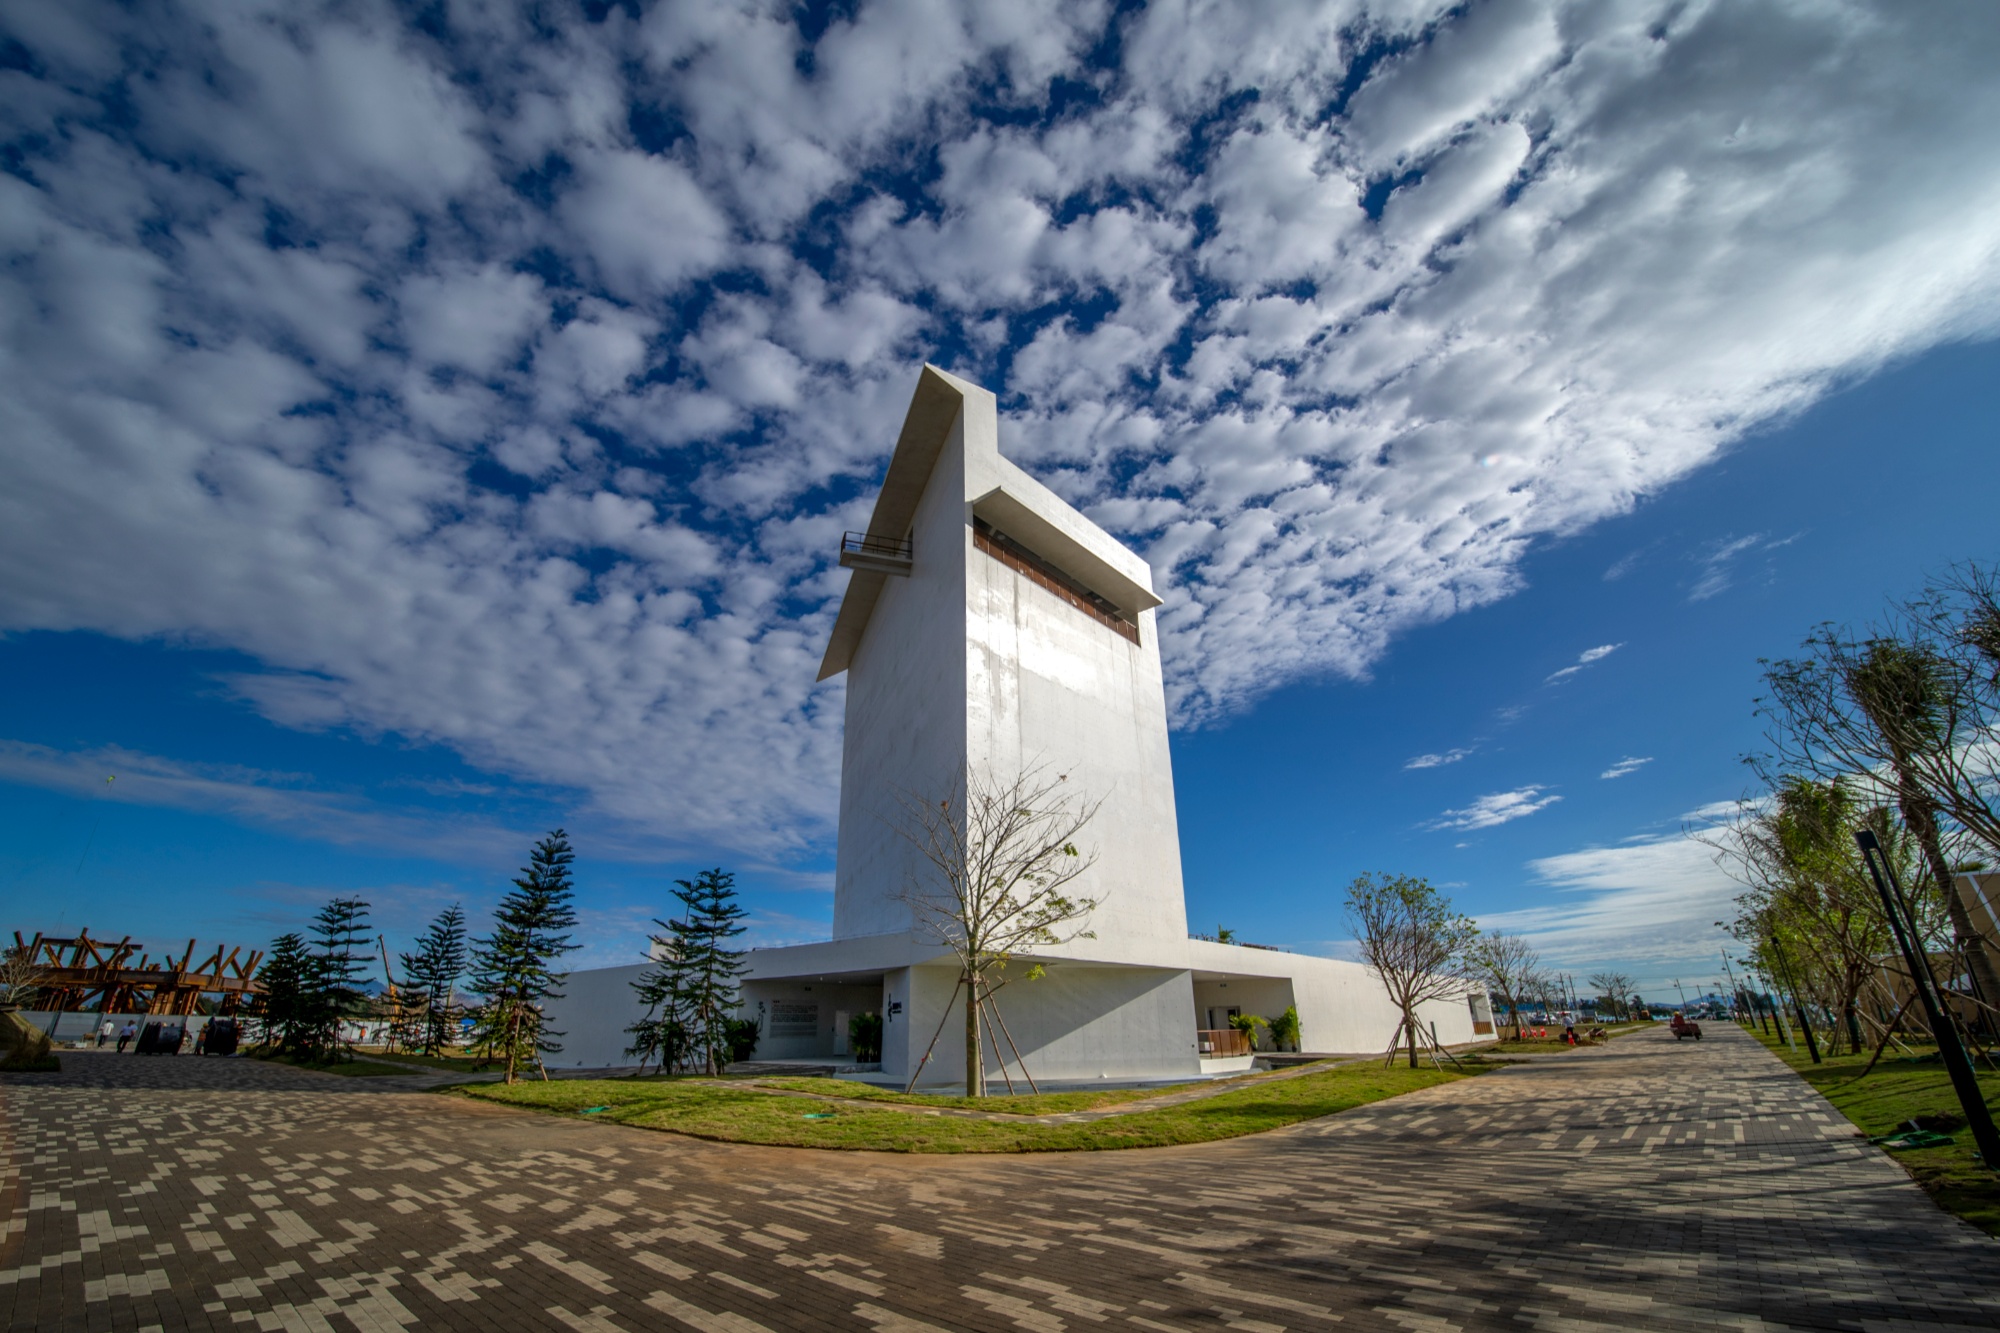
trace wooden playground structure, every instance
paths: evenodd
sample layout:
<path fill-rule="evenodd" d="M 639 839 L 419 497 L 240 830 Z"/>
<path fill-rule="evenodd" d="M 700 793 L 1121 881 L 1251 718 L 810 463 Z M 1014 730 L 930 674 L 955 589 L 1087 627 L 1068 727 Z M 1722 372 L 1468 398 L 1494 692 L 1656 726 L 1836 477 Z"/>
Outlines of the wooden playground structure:
<path fill-rule="evenodd" d="M 14 932 L 15 949 L 34 971 L 33 983 L 39 993 L 34 1008 L 60 1012 L 93 1011 L 109 1014 L 191 1015 L 199 1012 L 204 995 L 217 995 L 216 1015 L 235 1015 L 246 997 L 260 994 L 263 986 L 255 978 L 262 951 L 217 945 L 212 953 L 197 963 L 193 938 L 177 961 L 170 953 L 156 961 L 128 936 L 116 942 L 90 938 L 85 927 L 72 938 L 45 937 L 38 932 L 31 941 Z"/>

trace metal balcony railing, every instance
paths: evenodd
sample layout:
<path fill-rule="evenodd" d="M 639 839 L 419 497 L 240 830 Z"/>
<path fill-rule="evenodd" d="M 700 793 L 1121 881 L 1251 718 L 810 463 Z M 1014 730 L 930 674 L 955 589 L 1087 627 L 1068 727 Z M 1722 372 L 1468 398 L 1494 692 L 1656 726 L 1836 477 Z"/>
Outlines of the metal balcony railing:
<path fill-rule="evenodd" d="M 900 539 L 877 536 L 862 532 L 846 532 L 842 538 L 839 563 L 844 567 L 898 574 L 909 574 L 913 561 L 913 542 L 907 538 Z"/>

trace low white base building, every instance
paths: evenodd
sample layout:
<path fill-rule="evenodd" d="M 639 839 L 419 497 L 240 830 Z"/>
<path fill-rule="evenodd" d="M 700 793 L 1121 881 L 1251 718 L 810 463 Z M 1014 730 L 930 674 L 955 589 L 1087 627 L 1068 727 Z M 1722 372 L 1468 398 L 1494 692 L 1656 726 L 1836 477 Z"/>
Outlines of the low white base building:
<path fill-rule="evenodd" d="M 1049 1083 L 1169 1081 L 1249 1069 L 1254 1056 L 1210 1053 L 1234 1016 L 1250 1014 L 1272 1019 L 1295 1004 L 1301 1019 L 1301 1048 L 1314 1054 L 1384 1052 L 1399 1025 L 1396 1010 L 1371 970 L 1355 963 L 1192 939 L 1149 960 L 1108 962 L 1066 950 L 1016 962 L 995 998 L 1007 1032 L 990 1031 L 985 1067 L 996 1087 L 1002 1082 L 1001 1054 L 1016 1077 L 1015 1048 L 1036 1080 Z M 919 1086 L 948 1087 L 964 1077 L 962 993 L 955 999 L 957 964 L 932 944 L 908 935 L 883 935 L 750 952 L 742 990 L 744 1015 L 758 1019 L 762 1033 L 754 1058 L 851 1064 L 848 1020 L 870 1012 L 884 1017 L 880 1079 L 902 1084 L 930 1048 Z M 635 966 L 571 973 L 564 1000 L 550 1005 L 550 1026 L 565 1033 L 551 1068 L 599 1068 L 631 1065 L 624 1029 L 641 1018 L 630 987 L 646 967 Z M 1420 1016 L 1440 1044 L 1451 1046 L 1492 1039 L 1493 1026 L 1482 995 L 1426 1004 Z M 1031 962 L 1040 962 L 1044 976 L 1021 981 Z"/>

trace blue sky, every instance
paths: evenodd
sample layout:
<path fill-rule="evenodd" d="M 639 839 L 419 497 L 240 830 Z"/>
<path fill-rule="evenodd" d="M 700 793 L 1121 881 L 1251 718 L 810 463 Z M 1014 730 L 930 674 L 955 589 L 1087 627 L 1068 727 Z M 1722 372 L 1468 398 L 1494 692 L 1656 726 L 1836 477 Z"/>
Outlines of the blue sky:
<path fill-rule="evenodd" d="M 587 963 L 625 960 L 674 876 L 717 862 L 740 871 L 763 943 L 825 932 L 841 693 L 811 679 L 844 578 L 831 554 L 870 500 L 919 363 L 931 359 L 1002 393 L 1003 449 L 1148 557 L 1160 582 L 1191 918 L 1299 949 L 1338 948 L 1340 885 L 1364 868 L 1421 872 L 1572 969 L 1709 977 L 1729 892 L 1682 824 L 1744 791 L 1757 666 L 1822 620 L 1860 617 L 1954 559 L 1989 559 L 2000 304 L 2000 23 L 1986 7 L 1488 3 L 1288 6 L 1253 26 L 1230 7 L 899 3 L 816 10 L 746 4 L 549 8 L 547 22 L 442 6 L 20 6 L 0 19 L 0 440 L 0 897 L 15 927 L 267 939 L 337 891 L 368 895 L 394 943 L 447 901 L 490 904 L 538 831 L 564 822 L 580 847 Z"/>

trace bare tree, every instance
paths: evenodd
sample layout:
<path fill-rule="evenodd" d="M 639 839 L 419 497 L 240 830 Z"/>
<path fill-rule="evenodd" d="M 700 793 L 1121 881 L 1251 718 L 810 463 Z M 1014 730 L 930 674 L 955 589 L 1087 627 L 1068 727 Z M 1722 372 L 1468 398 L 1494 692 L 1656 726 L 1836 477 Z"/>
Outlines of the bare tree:
<path fill-rule="evenodd" d="M 1470 961 L 1475 972 L 1500 999 L 1510 1016 L 1517 1040 L 1522 1039 L 1521 1003 L 1535 994 L 1534 987 L 1541 964 L 1538 953 L 1524 936 L 1497 932 L 1481 935 L 1470 953 Z"/>
<path fill-rule="evenodd" d="M 1610 1001 L 1614 1016 L 1621 1020 L 1629 1019 L 1631 1010 L 1630 1002 L 1634 989 L 1634 982 L 1627 974 L 1607 971 L 1595 974 L 1589 978 L 1589 984 L 1602 996 Z"/>
<path fill-rule="evenodd" d="M 39 982 L 42 969 L 35 963 L 27 947 L 17 944 L 0 952 L 0 1009 L 29 1009 L 40 989 Z"/>
<path fill-rule="evenodd" d="M 1071 896 L 1066 890 L 1096 862 L 1095 853 L 1080 852 L 1075 842 L 1102 804 L 1067 787 L 1067 774 L 1048 776 L 1045 767 L 1033 766 L 1004 781 L 979 773 L 964 774 L 942 798 L 903 793 L 899 798 L 903 818 L 893 827 L 916 848 L 934 872 L 923 881 L 912 883 L 902 897 L 912 908 L 916 924 L 951 951 L 961 968 L 957 986 L 965 991 L 965 1085 L 967 1097 L 984 1096 L 983 1008 L 991 1004 L 992 976 L 1020 951 L 1095 936 L 1082 927 L 1099 900 Z"/>
<path fill-rule="evenodd" d="M 1417 1007 L 1429 1000 L 1462 997 L 1473 974 L 1467 957 L 1478 937 L 1477 927 L 1423 878 L 1401 875 L 1376 877 L 1365 872 L 1350 884 L 1347 894 L 1348 919 L 1359 943 L 1364 961 L 1377 973 L 1400 1012 L 1411 1068 L 1417 1067 Z"/>

